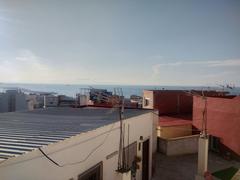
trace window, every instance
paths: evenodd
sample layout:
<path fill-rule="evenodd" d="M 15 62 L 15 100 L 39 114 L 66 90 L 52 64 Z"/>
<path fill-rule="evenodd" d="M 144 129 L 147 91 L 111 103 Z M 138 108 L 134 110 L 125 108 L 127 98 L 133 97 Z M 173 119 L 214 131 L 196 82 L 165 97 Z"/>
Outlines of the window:
<path fill-rule="evenodd" d="M 209 149 L 215 152 L 219 152 L 220 150 L 220 144 L 221 142 L 219 137 L 213 136 L 209 136 Z"/>
<path fill-rule="evenodd" d="M 150 99 L 149 98 L 145 98 L 144 101 L 144 105 L 147 106 L 149 105 L 149 101 Z"/>
<path fill-rule="evenodd" d="M 102 176 L 103 166 L 102 162 L 99 163 L 83 173 L 78 176 L 78 180 L 102 180 Z"/>
<path fill-rule="evenodd" d="M 136 155 L 137 157 L 137 142 L 135 142 L 133 143 L 128 146 L 124 148 L 125 153 L 126 163 L 127 167 L 131 168 L 130 167 L 132 166 L 133 160 L 134 162 Z"/>

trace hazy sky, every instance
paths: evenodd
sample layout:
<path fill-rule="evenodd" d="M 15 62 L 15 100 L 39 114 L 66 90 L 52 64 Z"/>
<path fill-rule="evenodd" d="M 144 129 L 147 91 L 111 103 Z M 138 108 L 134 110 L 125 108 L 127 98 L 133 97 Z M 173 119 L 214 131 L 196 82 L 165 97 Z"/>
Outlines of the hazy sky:
<path fill-rule="evenodd" d="M 178 85 L 213 85 L 225 83 L 234 83 L 240 86 L 240 0 L 234 0 L 135 0 L 32 0 L 0 0 L 0 82 L 54 83 L 114 84 Z"/>

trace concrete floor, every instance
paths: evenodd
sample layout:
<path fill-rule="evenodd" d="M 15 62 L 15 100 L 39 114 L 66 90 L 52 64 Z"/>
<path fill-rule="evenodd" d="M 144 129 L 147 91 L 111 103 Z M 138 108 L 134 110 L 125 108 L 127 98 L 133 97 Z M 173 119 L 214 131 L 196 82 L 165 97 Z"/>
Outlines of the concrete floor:
<path fill-rule="evenodd" d="M 176 156 L 171 156 L 171 157 L 158 153 L 157 155 L 156 170 L 155 174 L 152 180 L 194 180 L 196 172 L 197 172 L 197 154 L 188 155 Z M 209 157 L 208 168 L 210 172 L 214 172 L 223 169 L 233 166 L 237 167 L 235 168 L 240 168 L 240 162 L 233 161 L 229 161 L 225 160 L 217 155 L 213 153 L 209 153 Z"/>

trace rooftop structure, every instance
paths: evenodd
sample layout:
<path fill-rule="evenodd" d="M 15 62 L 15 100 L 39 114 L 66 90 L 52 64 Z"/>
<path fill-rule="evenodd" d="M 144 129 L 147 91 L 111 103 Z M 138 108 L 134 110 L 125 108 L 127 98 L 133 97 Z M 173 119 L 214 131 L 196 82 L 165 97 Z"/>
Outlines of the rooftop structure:
<path fill-rule="evenodd" d="M 189 121 L 189 117 L 181 117 L 165 116 L 160 116 L 159 119 L 159 126 L 165 127 L 172 126 L 190 125 L 192 125 L 192 121 Z"/>
<path fill-rule="evenodd" d="M 0 113 L 3 112 L 10 112 L 24 110 L 28 110 L 32 109 L 30 102 L 27 95 L 22 92 L 18 90 L 8 90 L 4 93 L 0 93 Z"/>
<path fill-rule="evenodd" d="M 171 115 L 188 114 L 192 114 L 193 104 L 193 94 L 201 96 L 204 92 L 204 96 L 211 97 L 227 97 L 232 98 L 232 96 L 228 96 L 228 92 L 222 91 L 206 90 L 202 91 L 198 90 L 187 90 L 189 91 L 183 90 L 144 90 L 143 93 L 143 108 L 148 109 L 155 109 L 159 111 L 159 115 Z"/>
<path fill-rule="evenodd" d="M 84 132 L 92 130 L 102 126 L 110 124 L 114 122 L 118 121 L 118 112 L 112 109 L 102 108 L 73 108 L 63 107 L 61 108 L 54 108 L 40 109 L 32 111 L 21 112 L 3 113 L 0 114 L 0 161 L 5 160 L 11 157 L 18 156 L 43 146 L 57 142 Z M 149 111 L 139 110 L 133 110 L 125 109 L 125 118 L 129 118 L 146 113 Z"/>
<path fill-rule="evenodd" d="M 198 139 L 199 135 L 198 134 L 194 135 L 193 133 L 194 131 L 192 127 L 192 121 L 188 119 L 191 117 L 187 116 L 161 116 L 160 115 L 157 129 L 158 143 L 158 151 L 169 156 L 196 153 L 197 151 L 198 143 Z"/>
<path fill-rule="evenodd" d="M 126 109 L 124 113 L 124 120 L 119 122 L 119 112 L 115 109 L 99 108 L 95 107 L 79 108 L 60 107 L 56 108 L 49 108 L 27 112 L 20 112 L 2 113 L 0 116 L 0 154 L 1 158 L 0 165 L 0 179 L 9 180 L 15 179 L 22 180 L 30 179 L 39 180 L 48 180 L 57 179 L 62 180 L 93 179 L 100 180 L 104 179 L 109 180 L 113 179 L 120 180 L 131 179 L 132 175 L 137 180 L 146 180 L 151 179 L 154 166 L 154 155 L 156 152 L 156 130 L 157 118 L 149 110 Z M 126 169 L 119 169 L 121 161 Z M 130 169 L 134 171 L 131 176 Z M 124 138 L 121 142 L 121 134 Z M 137 166 L 133 165 L 137 163 Z"/>
<path fill-rule="evenodd" d="M 235 153 L 239 159 L 240 153 L 240 145 L 239 141 L 240 135 L 240 97 L 238 96 L 231 98 L 208 97 L 204 100 L 202 97 L 194 96 L 193 103 L 193 125 L 200 130 L 202 130 L 202 116 L 204 108 L 206 108 L 207 115 L 206 116 L 207 122 L 206 126 L 208 134 L 214 136 L 213 142 L 215 147 L 217 151 L 224 151 L 224 153 L 228 154 L 230 153 L 226 151 L 232 150 L 229 152 L 234 156 Z"/>

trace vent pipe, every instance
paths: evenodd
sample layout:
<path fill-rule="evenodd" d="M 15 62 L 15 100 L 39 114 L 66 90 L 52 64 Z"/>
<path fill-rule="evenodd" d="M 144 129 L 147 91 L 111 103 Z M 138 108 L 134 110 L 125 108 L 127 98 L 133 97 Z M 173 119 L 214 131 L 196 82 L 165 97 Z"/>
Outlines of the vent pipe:
<path fill-rule="evenodd" d="M 47 107 L 46 104 L 46 95 L 44 95 L 43 100 L 43 108 L 45 109 Z"/>

